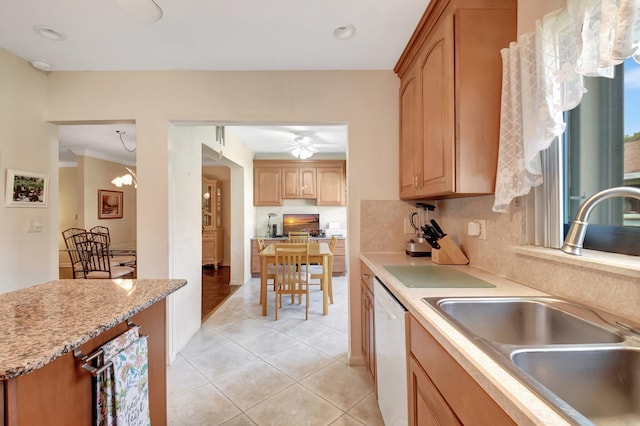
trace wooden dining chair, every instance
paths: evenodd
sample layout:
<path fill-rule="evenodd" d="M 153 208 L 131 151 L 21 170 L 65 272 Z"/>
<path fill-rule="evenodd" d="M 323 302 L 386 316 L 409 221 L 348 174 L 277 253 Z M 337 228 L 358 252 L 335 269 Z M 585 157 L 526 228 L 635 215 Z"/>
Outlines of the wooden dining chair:
<path fill-rule="evenodd" d="M 275 279 L 275 319 L 278 320 L 278 309 L 282 307 L 282 295 L 285 294 L 291 295 L 291 303 L 295 303 L 295 296 L 298 295 L 298 303 L 300 303 L 303 296 L 305 297 L 305 320 L 308 320 L 309 302 L 309 277 L 307 271 L 309 260 L 309 244 L 277 243 L 275 247 L 275 264 L 278 269 Z"/>
<path fill-rule="evenodd" d="M 328 281 L 325 286 L 323 282 L 323 265 L 309 265 L 309 274 L 310 280 L 319 280 L 318 283 L 323 291 L 327 291 L 328 293 L 330 303 L 333 304 L 332 277 L 333 262 L 337 240 L 337 238 L 333 235 L 329 243 L 329 247 L 331 254 L 329 261 Z M 314 284 L 312 281 L 310 284 Z"/>
<path fill-rule="evenodd" d="M 125 277 L 134 273 L 136 268 L 128 266 L 112 266 L 107 242 L 104 234 L 86 232 L 83 234 L 78 234 L 74 236 L 75 244 L 83 266 L 85 278 L 90 279 L 108 279 Z"/>
<path fill-rule="evenodd" d="M 110 246 L 111 242 L 109 228 L 102 226 L 94 226 L 88 230 L 93 234 L 102 235 L 106 240 L 109 251 L 111 264 L 114 266 L 130 266 L 135 267 L 137 262 L 137 257 L 134 255 L 114 255 L 112 251 Z"/>
<path fill-rule="evenodd" d="M 73 279 L 80 278 L 84 278 L 84 270 L 81 259 L 76 247 L 74 236 L 86 233 L 86 230 L 81 228 L 69 228 L 61 232 L 64 240 L 66 249 L 70 259 Z"/>
<path fill-rule="evenodd" d="M 309 232 L 303 231 L 305 232 L 295 231 L 290 231 L 288 234 L 288 241 L 289 243 L 298 244 L 308 243 L 310 237 Z"/>
<path fill-rule="evenodd" d="M 276 266 L 271 264 L 267 264 L 267 269 L 266 274 L 267 286 L 270 279 L 273 284 L 275 291 L 275 276 Z M 258 253 L 262 252 L 266 248 L 266 244 L 263 237 L 258 237 L 256 238 Z M 260 296 L 260 300 L 262 300 L 262 286 L 259 292 L 261 292 Z"/>

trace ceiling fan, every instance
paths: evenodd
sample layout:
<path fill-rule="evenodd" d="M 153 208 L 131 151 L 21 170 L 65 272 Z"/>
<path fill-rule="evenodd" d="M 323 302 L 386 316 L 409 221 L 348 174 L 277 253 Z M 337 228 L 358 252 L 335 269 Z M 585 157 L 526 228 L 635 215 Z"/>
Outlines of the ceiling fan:
<path fill-rule="evenodd" d="M 295 131 L 291 132 L 294 137 L 293 142 L 285 142 L 285 145 L 290 145 L 283 150 L 291 150 L 292 156 L 303 160 L 311 157 L 315 153 L 319 152 L 318 147 L 337 147 L 336 144 L 317 142 L 316 139 L 315 132 L 311 131 Z"/>

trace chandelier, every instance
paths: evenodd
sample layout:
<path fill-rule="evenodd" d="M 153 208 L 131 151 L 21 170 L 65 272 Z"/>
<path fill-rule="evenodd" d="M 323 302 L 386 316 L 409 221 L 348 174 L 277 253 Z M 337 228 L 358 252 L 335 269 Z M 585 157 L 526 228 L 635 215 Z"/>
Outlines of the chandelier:
<path fill-rule="evenodd" d="M 112 180 L 111 183 L 118 187 L 122 187 L 124 185 L 134 185 L 135 188 L 137 188 L 137 178 L 136 174 L 132 170 L 127 167 L 124 168 L 129 172 Z"/>

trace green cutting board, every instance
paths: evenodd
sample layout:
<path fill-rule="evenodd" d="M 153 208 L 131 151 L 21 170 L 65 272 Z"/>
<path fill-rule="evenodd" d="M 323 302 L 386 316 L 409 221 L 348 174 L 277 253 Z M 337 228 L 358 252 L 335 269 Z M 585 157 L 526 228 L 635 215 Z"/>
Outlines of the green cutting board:
<path fill-rule="evenodd" d="M 494 285 L 461 271 L 446 266 L 432 265 L 384 265 L 384 268 L 393 275 L 403 284 L 407 287 L 414 288 L 492 288 L 496 286 Z"/>

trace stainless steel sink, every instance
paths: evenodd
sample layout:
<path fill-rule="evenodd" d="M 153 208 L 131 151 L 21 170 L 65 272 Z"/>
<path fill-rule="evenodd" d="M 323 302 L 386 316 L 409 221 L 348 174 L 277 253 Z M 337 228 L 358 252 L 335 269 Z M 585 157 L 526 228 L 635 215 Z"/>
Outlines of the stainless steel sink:
<path fill-rule="evenodd" d="M 616 331 L 570 313 L 575 307 L 555 299 L 544 298 L 528 299 L 501 298 L 481 299 L 443 299 L 438 302 L 439 308 L 449 317 L 467 329 L 473 335 L 496 342 L 513 345 L 538 345 L 600 343 L 614 343 L 623 341 L 622 336 Z"/>
<path fill-rule="evenodd" d="M 423 301 L 431 306 L 461 332 L 547 402 L 570 422 L 579 425 L 640 424 L 640 328 L 610 314 L 565 299 L 552 297 L 451 297 L 447 298 L 424 298 Z"/>
<path fill-rule="evenodd" d="M 640 348 L 592 348 L 585 350 L 529 350 L 517 351 L 512 354 L 513 363 L 546 388 L 595 424 L 640 424 Z"/>

